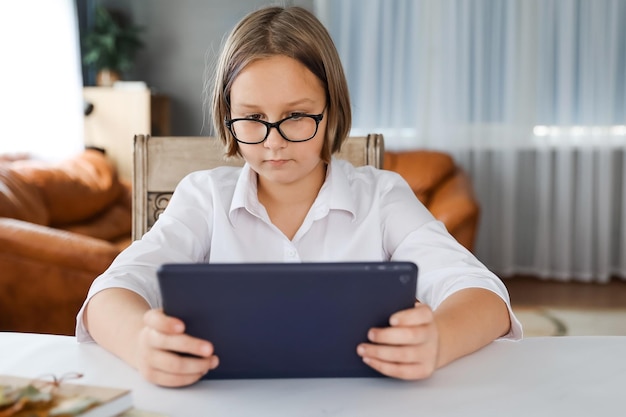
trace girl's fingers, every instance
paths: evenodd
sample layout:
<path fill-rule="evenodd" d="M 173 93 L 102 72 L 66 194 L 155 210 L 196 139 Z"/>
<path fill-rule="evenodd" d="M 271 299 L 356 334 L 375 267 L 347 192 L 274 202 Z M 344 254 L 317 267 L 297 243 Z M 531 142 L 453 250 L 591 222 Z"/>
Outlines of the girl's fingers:
<path fill-rule="evenodd" d="M 146 379 L 158 385 L 170 387 L 188 385 L 197 381 L 208 372 L 219 364 L 219 360 L 215 355 L 208 358 L 198 358 L 184 357 L 174 353 L 154 350 L 147 366 L 143 367 L 140 371 Z"/>
<path fill-rule="evenodd" d="M 211 369 L 215 368 L 219 361 L 216 355 L 205 358 L 187 356 L 178 354 L 173 352 L 158 350 L 153 350 L 150 354 L 151 356 L 149 361 L 150 367 L 154 370 L 176 375 L 184 375 L 188 374 L 195 375 L 199 374 L 204 375 Z"/>
<path fill-rule="evenodd" d="M 424 344 L 420 345 L 396 346 L 377 345 L 364 343 L 359 345 L 356 352 L 362 357 L 364 362 L 373 368 L 385 375 L 402 379 L 419 379 L 426 378 L 432 375 L 436 368 L 437 348 L 437 344 Z"/>
<path fill-rule="evenodd" d="M 366 364 L 385 375 L 402 379 L 422 379 L 430 376 L 435 371 L 438 352 L 438 332 L 433 313 L 429 306 L 416 303 L 415 307 L 395 313 L 390 318 L 391 327 L 381 328 L 372 328 L 368 333 L 368 338 L 371 343 L 363 343 L 358 346 L 357 352 L 363 359 Z"/>
<path fill-rule="evenodd" d="M 145 331 L 144 336 L 145 341 L 150 348 L 187 354 L 202 357 L 209 357 L 214 353 L 213 346 L 210 342 L 190 336 L 184 333 L 184 325 L 182 321 L 176 318 L 165 315 L 161 309 L 153 309 L 146 312 L 144 316 Z"/>
<path fill-rule="evenodd" d="M 371 328 L 368 334 L 368 339 L 373 343 L 391 345 L 414 345 L 426 342 L 430 336 L 430 331 L 429 326 L 425 325 L 420 326 L 404 327 Z"/>
<path fill-rule="evenodd" d="M 172 387 L 188 385 L 195 382 L 212 369 L 218 366 L 220 360 L 214 354 L 213 345 L 208 341 L 196 338 L 184 333 L 185 327 L 183 322 L 177 318 L 166 316 L 161 309 L 153 309 L 146 312 L 143 318 L 144 326 L 139 335 L 139 346 L 137 352 L 137 366 L 140 372 L 147 380 L 159 385 Z"/>
<path fill-rule="evenodd" d="M 365 363 L 382 374 L 399 379 L 409 380 L 422 379 L 427 378 L 433 374 L 435 368 L 432 364 L 426 363 L 420 363 L 402 364 L 384 361 L 374 358 L 367 357 L 363 359 Z"/>
<path fill-rule="evenodd" d="M 162 333 L 169 334 L 180 334 L 184 332 L 185 328 L 184 323 L 178 318 L 168 316 L 163 313 L 162 309 L 150 309 L 144 315 L 143 319 L 145 325 Z"/>
<path fill-rule="evenodd" d="M 434 320 L 434 315 L 432 309 L 427 305 L 416 302 L 414 307 L 409 309 L 400 311 L 391 315 L 389 321 L 391 326 L 415 326 L 429 323 Z"/>
<path fill-rule="evenodd" d="M 154 329 L 148 328 L 146 334 L 146 341 L 149 347 L 153 349 L 173 352 L 183 354 L 192 355 L 198 357 L 207 358 L 214 354 L 214 349 L 212 344 L 206 340 L 200 339 L 184 334 L 175 334 L 175 335 L 160 333 Z"/>
<path fill-rule="evenodd" d="M 174 387 L 187 386 L 192 384 L 196 382 L 201 379 L 202 375 L 180 375 L 170 374 L 166 372 L 156 370 L 152 370 L 148 372 L 142 372 L 145 379 L 153 383 L 153 384 L 165 387 Z"/>
<path fill-rule="evenodd" d="M 368 344 L 364 343 L 359 346 L 357 351 L 360 356 L 379 360 L 387 362 L 402 363 L 415 363 L 419 362 L 423 355 L 417 347 L 413 346 L 392 346 Z"/>
<path fill-rule="evenodd" d="M 152 346 L 150 342 L 150 336 L 146 336 L 141 342 L 143 346 L 140 350 L 139 355 L 138 368 L 141 374 L 148 380 L 156 384 L 164 386 L 177 386 L 188 385 L 195 382 L 212 369 L 216 368 L 219 364 L 219 358 L 212 354 L 212 345 L 210 349 L 211 353 L 205 356 L 193 353 L 194 349 L 183 346 L 178 346 L 178 343 L 184 343 L 185 337 L 199 341 L 186 335 L 165 335 L 165 343 L 159 343 L 159 347 Z M 157 340 L 163 336 L 152 329 L 146 328 L 146 333 L 155 333 Z M 186 353 L 190 353 L 195 356 L 178 353 L 177 350 Z M 170 349 L 164 347 L 175 347 Z"/>

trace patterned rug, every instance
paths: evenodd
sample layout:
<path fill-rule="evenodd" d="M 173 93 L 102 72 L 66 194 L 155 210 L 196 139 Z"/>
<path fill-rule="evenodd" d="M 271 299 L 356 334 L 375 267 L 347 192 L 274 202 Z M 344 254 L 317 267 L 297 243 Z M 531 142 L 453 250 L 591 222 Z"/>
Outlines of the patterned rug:
<path fill-rule="evenodd" d="M 525 337 L 550 336 L 562 336 L 567 335 L 574 336 L 597 335 L 626 335 L 626 309 L 583 309 L 543 307 L 514 307 L 515 314 L 523 325 Z"/>

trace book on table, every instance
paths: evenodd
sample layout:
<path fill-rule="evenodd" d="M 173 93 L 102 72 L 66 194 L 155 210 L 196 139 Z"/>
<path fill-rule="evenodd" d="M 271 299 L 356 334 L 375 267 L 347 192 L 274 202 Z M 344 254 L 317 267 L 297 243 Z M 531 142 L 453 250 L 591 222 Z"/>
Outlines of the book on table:
<path fill-rule="evenodd" d="M 0 416 L 18 417 L 34 415 L 45 417 L 50 416 L 107 417 L 117 416 L 133 407 L 132 393 L 129 389 L 82 384 L 72 378 L 81 378 L 81 374 L 73 374 L 70 376 L 66 375 L 59 378 L 47 376 L 36 378 L 28 378 L 5 375 L 0 375 Z"/>

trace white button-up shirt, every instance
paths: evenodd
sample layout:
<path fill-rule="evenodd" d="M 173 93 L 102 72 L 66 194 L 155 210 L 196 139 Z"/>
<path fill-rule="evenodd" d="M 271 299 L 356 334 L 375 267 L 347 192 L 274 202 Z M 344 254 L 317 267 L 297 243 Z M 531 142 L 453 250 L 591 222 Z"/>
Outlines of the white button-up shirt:
<path fill-rule="evenodd" d="M 92 296 L 103 289 L 114 287 L 126 288 L 142 296 L 152 308 L 161 307 L 161 298 L 156 275 L 157 268 L 164 263 L 230 262 L 334 262 L 357 261 L 411 261 L 419 266 L 416 298 L 434 309 L 447 297 L 461 289 L 476 287 L 492 290 L 507 303 L 511 317 L 511 330 L 505 338 L 518 339 L 522 336 L 521 326 L 511 310 L 508 293 L 503 283 L 447 232 L 444 225 L 433 217 L 415 195 L 401 176 L 393 172 L 367 167 L 355 168 L 347 162 L 333 158 L 328 167 L 326 180 L 310 210 L 292 240 L 288 239 L 271 221 L 264 207 L 258 200 L 256 174 L 247 164 L 243 168 L 225 167 L 191 173 L 180 182 L 167 207 L 149 232 L 122 252 L 107 270 L 92 283 L 85 303 L 78 314 L 76 333 L 79 341 L 92 341 L 81 320 L 85 306 Z"/>

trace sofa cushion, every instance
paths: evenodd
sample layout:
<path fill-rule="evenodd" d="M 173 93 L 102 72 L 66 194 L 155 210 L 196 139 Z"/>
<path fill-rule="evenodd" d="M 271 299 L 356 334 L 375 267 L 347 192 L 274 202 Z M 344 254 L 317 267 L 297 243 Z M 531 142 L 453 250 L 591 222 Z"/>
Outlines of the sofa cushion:
<path fill-rule="evenodd" d="M 455 169 L 454 161 L 450 155 L 442 152 L 423 150 L 417 150 L 415 151 L 393 152 L 385 152 L 384 159 L 384 169 L 394 171 L 400 174 L 408 183 L 416 195 L 423 203 L 427 205 L 430 199 L 432 190 L 440 184 L 448 177 L 454 173 Z"/>
<path fill-rule="evenodd" d="M 123 185 L 118 180 L 116 171 L 113 165 L 103 153 L 97 150 L 88 149 L 72 158 L 56 163 L 32 160 L 18 161 L 10 164 L 10 169 L 26 183 L 34 185 L 39 189 L 49 217 L 49 225 L 53 226 L 83 221 L 93 217 L 107 208 L 118 198 L 123 190 Z"/>
<path fill-rule="evenodd" d="M 0 217 L 12 218 L 40 225 L 49 225 L 49 217 L 44 202 L 43 197 L 37 186 L 26 181 L 11 169 L 11 164 L 3 162 L 0 166 Z"/>
<path fill-rule="evenodd" d="M 111 242 L 116 242 L 122 238 L 130 238 L 132 223 L 131 215 L 132 207 L 132 186 L 128 183 L 124 183 L 124 190 L 116 201 L 95 217 L 85 221 L 77 222 L 67 225 L 61 225 L 57 226 L 58 229 L 93 237 Z"/>

